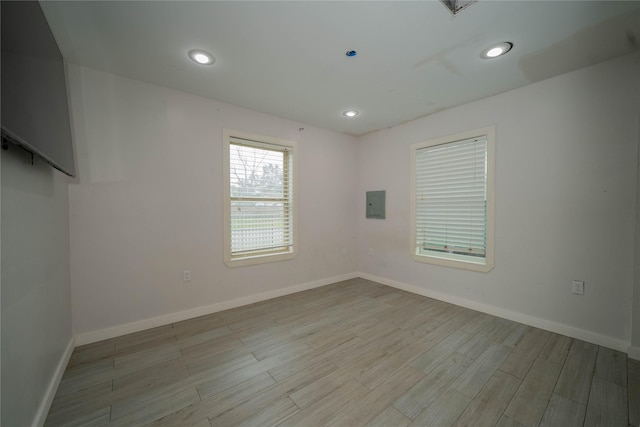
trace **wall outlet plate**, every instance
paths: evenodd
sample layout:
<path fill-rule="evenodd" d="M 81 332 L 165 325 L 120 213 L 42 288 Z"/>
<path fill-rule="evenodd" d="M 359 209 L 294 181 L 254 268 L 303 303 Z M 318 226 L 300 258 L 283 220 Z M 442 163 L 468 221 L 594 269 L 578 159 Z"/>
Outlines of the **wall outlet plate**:
<path fill-rule="evenodd" d="M 572 290 L 573 294 L 582 295 L 584 294 L 584 283 L 583 281 L 573 280 L 572 283 Z"/>

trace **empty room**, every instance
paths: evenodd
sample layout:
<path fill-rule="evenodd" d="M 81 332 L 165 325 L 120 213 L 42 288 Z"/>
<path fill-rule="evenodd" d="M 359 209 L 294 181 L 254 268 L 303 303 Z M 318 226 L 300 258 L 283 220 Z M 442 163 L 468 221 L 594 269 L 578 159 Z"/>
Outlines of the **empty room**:
<path fill-rule="evenodd" d="M 362 1 L 2 1 L 1 211 L 1 427 L 106 426 L 218 427 L 223 426 L 640 426 L 640 1 L 507 1 L 469 0 Z"/>

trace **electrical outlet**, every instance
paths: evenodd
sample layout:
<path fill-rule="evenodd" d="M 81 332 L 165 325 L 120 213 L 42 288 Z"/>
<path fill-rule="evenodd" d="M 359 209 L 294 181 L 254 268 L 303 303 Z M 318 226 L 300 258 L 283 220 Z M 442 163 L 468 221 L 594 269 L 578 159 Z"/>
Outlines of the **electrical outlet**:
<path fill-rule="evenodd" d="M 572 290 L 573 294 L 579 295 L 583 295 L 584 293 L 584 283 L 583 281 L 573 280 L 572 283 Z"/>
<path fill-rule="evenodd" d="M 376 253 L 375 252 L 373 248 L 369 248 L 369 255 L 372 256 Z"/>
<path fill-rule="evenodd" d="M 183 270 L 183 282 L 187 282 L 191 281 L 191 271 L 189 270 Z"/>

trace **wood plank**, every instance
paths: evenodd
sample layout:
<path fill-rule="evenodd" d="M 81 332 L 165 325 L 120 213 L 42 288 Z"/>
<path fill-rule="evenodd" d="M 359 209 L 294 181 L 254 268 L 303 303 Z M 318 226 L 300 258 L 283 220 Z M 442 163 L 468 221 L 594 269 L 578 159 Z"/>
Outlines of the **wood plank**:
<path fill-rule="evenodd" d="M 218 376 L 259 362 L 252 354 L 244 354 L 232 351 L 195 361 L 187 363 L 187 367 L 190 375 L 194 376 L 206 372 L 206 376 Z"/>
<path fill-rule="evenodd" d="M 208 418 L 212 413 L 212 408 L 221 413 L 228 411 L 248 400 L 260 392 L 275 384 L 275 380 L 268 374 L 264 373 L 228 388 L 170 414 L 164 417 L 158 419 L 149 425 L 149 427 L 164 427 L 187 426 L 205 419 L 209 423 Z"/>
<path fill-rule="evenodd" d="M 503 415 L 500 419 L 498 423 L 497 422 L 496 427 L 526 427 L 526 425 L 520 423 L 512 418 L 509 417 L 505 415 Z"/>
<path fill-rule="evenodd" d="M 560 395 L 554 394 L 551 398 L 540 424 L 541 427 L 552 427 L 556 426 L 571 427 L 578 427 L 583 425 L 586 410 L 586 406 Z"/>
<path fill-rule="evenodd" d="M 586 413 L 584 426 L 587 427 L 595 426 L 628 427 L 627 392 L 626 388 L 614 383 L 595 376 L 593 380 Z"/>
<path fill-rule="evenodd" d="M 199 344 L 217 339 L 226 336 L 233 334 L 227 326 L 216 327 L 212 327 L 207 328 L 207 325 L 201 325 L 196 329 L 176 330 L 177 343 L 182 350 Z"/>
<path fill-rule="evenodd" d="M 342 349 L 338 352 L 334 352 L 327 358 L 340 367 L 353 363 L 363 357 L 370 357 L 373 353 L 377 354 L 382 358 L 386 355 L 391 354 L 406 346 L 405 336 L 399 333 L 402 331 L 400 329 L 384 331 L 377 337 L 361 341 L 362 344 L 358 344 Z"/>
<path fill-rule="evenodd" d="M 489 323 L 495 319 L 495 316 L 488 314 L 484 313 L 480 313 L 478 316 L 473 319 L 473 322 L 468 322 L 460 329 L 471 334 L 475 334 L 477 332 Z"/>
<path fill-rule="evenodd" d="M 425 377 L 396 400 L 392 405 L 404 415 L 410 419 L 414 419 L 428 406 L 447 390 L 453 382 L 461 373 L 465 371 L 472 362 L 472 359 L 457 353 L 453 353 L 438 366 L 425 375 Z"/>
<path fill-rule="evenodd" d="M 387 407 L 384 411 L 373 420 L 365 425 L 368 427 L 404 427 L 408 426 L 412 421 L 406 417 L 396 409 L 393 407 Z"/>
<path fill-rule="evenodd" d="M 557 363 L 563 364 L 564 363 L 574 340 L 565 336 L 554 333 L 551 333 L 551 335 L 542 349 L 539 357 L 545 358 Z"/>
<path fill-rule="evenodd" d="M 334 328 L 329 328 L 321 333 L 311 337 L 307 338 L 304 342 L 315 350 L 325 348 L 329 348 L 334 347 L 342 343 L 353 339 L 357 337 L 354 333 L 347 329 L 340 327 L 332 327 Z"/>
<path fill-rule="evenodd" d="M 253 415 L 283 397 L 290 396 L 307 386 L 325 377 L 338 368 L 329 361 L 325 360 L 313 366 L 308 369 L 292 375 L 254 395 L 249 399 L 237 404 L 231 408 L 216 405 L 210 406 L 210 413 L 208 414 L 211 424 L 216 426 L 227 425 L 232 426 Z"/>
<path fill-rule="evenodd" d="M 237 350 L 246 354 L 250 353 L 249 349 L 236 337 L 232 335 L 226 335 L 192 345 L 185 346 L 181 347 L 181 351 L 188 364 L 196 360 L 209 358 L 216 355 L 229 352 L 233 350 Z"/>
<path fill-rule="evenodd" d="M 521 379 L 525 377 L 532 365 L 551 336 L 551 333 L 533 327 L 530 331 L 525 334 L 520 342 L 516 346 L 513 351 L 501 365 L 500 370 Z"/>
<path fill-rule="evenodd" d="M 173 385 L 177 387 L 181 386 L 190 385 L 196 386 L 198 377 L 190 376 L 182 360 L 176 360 L 157 365 L 152 366 L 147 369 L 142 369 L 114 379 L 113 382 L 113 399 L 124 398 L 128 396 L 147 389 L 155 389 Z"/>
<path fill-rule="evenodd" d="M 106 359 L 94 364 L 90 364 L 68 371 L 64 373 L 57 391 L 57 395 L 61 396 L 71 393 L 77 392 L 90 386 L 112 380 L 114 376 L 113 360 Z"/>
<path fill-rule="evenodd" d="M 511 351 L 511 348 L 501 344 L 493 344 L 482 353 L 476 360 L 472 362 L 466 370 L 458 376 L 451 386 L 454 389 L 472 398 L 476 396 L 493 375 L 503 361 L 504 361 Z"/>
<path fill-rule="evenodd" d="M 77 427 L 94 426 L 99 427 L 109 425 L 110 419 L 111 407 L 107 406 L 92 411 L 82 407 L 79 411 L 67 411 L 49 414 L 44 425 L 46 427 L 62 426 L 69 427 Z"/>
<path fill-rule="evenodd" d="M 501 417 L 504 410 L 507 406 L 521 383 L 521 381 L 515 377 L 497 370 L 479 394 L 473 399 L 467 408 L 458 419 L 454 425 L 457 426 L 482 426 L 495 425 Z"/>
<path fill-rule="evenodd" d="M 598 346 L 578 340 L 574 340 L 555 388 L 554 393 L 555 393 L 583 404 L 587 405 L 594 370 Z"/>
<path fill-rule="evenodd" d="M 449 389 L 441 395 L 429 406 L 422 411 L 410 425 L 411 427 L 418 426 L 437 426 L 442 427 L 451 426 L 467 408 L 472 400 L 471 398 L 452 389 Z"/>
<path fill-rule="evenodd" d="M 254 328 L 252 330 L 240 332 L 236 332 L 232 335 L 237 338 L 249 348 L 253 350 L 265 345 L 268 345 L 285 340 L 289 340 L 297 338 L 290 331 L 290 326 L 276 323 L 272 324 L 262 325 L 262 327 Z"/>
<path fill-rule="evenodd" d="M 433 369 L 437 367 L 442 361 L 446 359 L 458 349 L 463 344 L 471 338 L 471 334 L 465 332 L 460 330 L 452 333 L 451 335 L 440 342 L 415 360 L 411 365 L 427 374 Z"/>
<path fill-rule="evenodd" d="M 305 408 L 311 405 L 319 399 L 327 395 L 332 393 L 344 384 L 366 370 L 369 366 L 377 361 L 382 360 L 386 357 L 386 353 L 379 351 L 372 351 L 362 355 L 348 364 L 343 366 L 326 376 L 289 395 L 299 408 Z"/>
<path fill-rule="evenodd" d="M 425 335 L 424 339 L 436 343 L 440 342 L 450 336 L 451 334 L 461 330 L 467 323 L 479 316 L 479 313 L 467 310 L 458 314 L 450 320 L 427 333 Z M 420 327 L 415 329 L 419 331 Z"/>
<path fill-rule="evenodd" d="M 266 346 L 251 352 L 257 360 L 263 360 L 283 353 L 292 352 L 301 352 L 305 353 L 310 352 L 314 349 L 301 340 L 291 340 L 289 341 L 283 341 Z"/>
<path fill-rule="evenodd" d="M 175 331 L 171 324 L 162 326 L 142 331 L 126 335 L 118 338 L 114 338 L 116 355 L 124 355 L 148 349 L 151 347 L 171 343 L 175 343 L 177 340 L 175 335 Z"/>
<path fill-rule="evenodd" d="M 67 368 L 69 370 L 88 364 L 93 364 L 108 359 L 113 359 L 115 356 L 115 342 L 111 340 L 107 341 L 103 341 L 75 348 L 69 361 Z"/>
<path fill-rule="evenodd" d="M 501 339 L 499 342 L 500 343 L 509 347 L 515 348 L 520 342 L 527 333 L 533 329 L 533 328 L 527 325 L 521 324 L 514 322 L 513 326 L 509 330 Z"/>
<path fill-rule="evenodd" d="M 475 359 L 481 355 L 494 341 L 484 335 L 480 334 L 475 334 L 467 341 L 461 346 L 457 349 L 457 353 L 462 354 L 472 359 Z"/>
<path fill-rule="evenodd" d="M 431 342 L 416 342 L 415 344 L 406 346 L 405 348 L 376 363 L 369 365 L 367 369 L 354 378 L 368 388 L 373 390 L 411 362 L 420 355 L 433 346 Z"/>
<path fill-rule="evenodd" d="M 331 393 L 314 402 L 280 424 L 281 427 L 295 427 L 303 425 L 308 425 L 327 426 L 333 424 L 332 420 L 339 419 L 344 415 L 369 393 L 368 389 L 353 379 L 346 382 Z"/>
<path fill-rule="evenodd" d="M 282 364 L 268 371 L 276 381 L 281 381 L 289 376 L 308 368 L 324 360 L 329 360 L 333 354 L 349 351 L 349 349 L 356 347 L 362 347 L 365 343 L 362 339 L 356 337 L 341 343 L 336 346 L 337 347 L 326 349 L 318 349 L 312 352 L 306 353 L 288 362 Z"/>
<path fill-rule="evenodd" d="M 113 389 L 112 380 L 89 385 L 74 392 L 63 394 L 56 394 L 49 410 L 49 414 L 60 417 L 60 414 L 71 413 L 75 411 L 79 411 L 95 409 L 102 409 L 103 407 L 110 406 L 108 398 Z M 97 406 L 92 405 L 90 402 L 96 402 Z"/>
<path fill-rule="evenodd" d="M 250 304 L 248 305 L 231 309 L 216 313 L 216 316 L 220 318 L 227 325 L 243 321 L 248 319 L 250 320 L 259 318 L 262 319 L 265 314 L 264 308 L 255 304 Z"/>
<path fill-rule="evenodd" d="M 424 377 L 423 373 L 411 367 L 405 367 L 379 385 L 375 390 L 356 402 L 352 406 L 345 415 L 334 423 L 341 425 L 362 425 L 374 420 L 379 415 L 404 392 L 413 386 Z"/>
<path fill-rule="evenodd" d="M 594 376 L 621 386 L 626 388 L 627 384 L 627 355 L 624 353 L 600 346 L 598 349 L 598 353 L 596 361 Z"/>
<path fill-rule="evenodd" d="M 114 376 L 116 377 L 150 367 L 165 362 L 174 360 L 180 358 L 182 354 L 179 348 L 174 345 L 169 346 L 163 346 L 151 348 L 146 350 L 115 357 L 114 362 Z"/>
<path fill-rule="evenodd" d="M 141 394 L 125 401 L 114 403 L 111 409 L 111 421 L 110 426 L 122 426 L 143 425 L 149 423 L 181 409 L 200 400 L 197 392 L 194 387 L 186 387 L 181 389 L 171 388 L 156 390 Z"/>
<path fill-rule="evenodd" d="M 507 408 L 504 414 L 521 423 L 527 425 L 537 425 L 543 416 L 551 396 L 562 367 L 561 365 L 546 359 L 537 359 Z"/>
<path fill-rule="evenodd" d="M 212 336 L 214 337 L 223 334 L 231 334 L 230 330 L 216 314 L 212 314 L 177 322 L 172 324 L 177 341 L 184 341 L 189 339 L 189 337 L 200 335 L 207 337 Z"/>
<path fill-rule="evenodd" d="M 223 369 L 215 368 L 199 373 L 201 380 L 196 381 L 197 385 L 197 389 L 201 397 L 204 398 L 254 377 L 260 374 L 265 373 L 274 367 L 286 362 L 290 359 L 295 358 L 302 353 L 290 352 L 292 353 L 284 353 L 253 363 L 248 360 L 243 365 L 227 366 Z M 297 350 L 301 352 L 307 350 Z"/>
<path fill-rule="evenodd" d="M 285 397 L 278 400 L 271 405 L 265 408 L 240 422 L 235 426 L 242 427 L 255 427 L 274 426 L 279 424 L 299 411 L 299 410 L 293 401 L 287 397 Z"/>

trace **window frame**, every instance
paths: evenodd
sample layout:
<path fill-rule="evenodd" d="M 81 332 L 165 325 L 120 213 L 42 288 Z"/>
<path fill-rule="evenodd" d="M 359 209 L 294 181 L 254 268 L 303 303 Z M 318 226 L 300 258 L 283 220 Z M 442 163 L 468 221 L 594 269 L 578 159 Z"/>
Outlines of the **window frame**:
<path fill-rule="evenodd" d="M 230 267 L 239 267 L 286 260 L 294 258 L 297 254 L 298 245 L 297 238 L 297 182 L 298 164 L 297 142 L 288 140 L 226 129 L 223 129 L 223 170 L 224 226 L 224 263 Z M 231 225 L 231 204 L 230 151 L 234 138 L 247 141 L 246 145 L 258 148 L 269 148 L 269 146 L 286 150 L 291 158 L 290 163 L 292 169 L 289 173 L 290 182 L 288 186 L 291 213 L 290 222 L 291 220 L 290 231 L 292 235 L 291 244 L 288 249 L 259 253 L 252 253 L 241 256 L 233 255 L 231 249 L 232 234 Z"/>
<path fill-rule="evenodd" d="M 411 151 L 410 177 L 411 181 L 410 194 L 411 206 L 410 210 L 411 220 L 410 249 L 413 259 L 419 262 L 480 272 L 487 272 L 493 269 L 495 264 L 495 152 L 496 148 L 495 135 L 495 126 L 483 128 L 412 144 Z M 417 168 L 416 159 L 417 151 L 424 148 L 453 143 L 480 137 L 486 137 L 487 147 L 486 211 L 485 221 L 486 225 L 486 247 L 484 258 L 436 252 L 426 253 L 418 253 L 417 234 L 417 216 L 416 190 Z"/>

